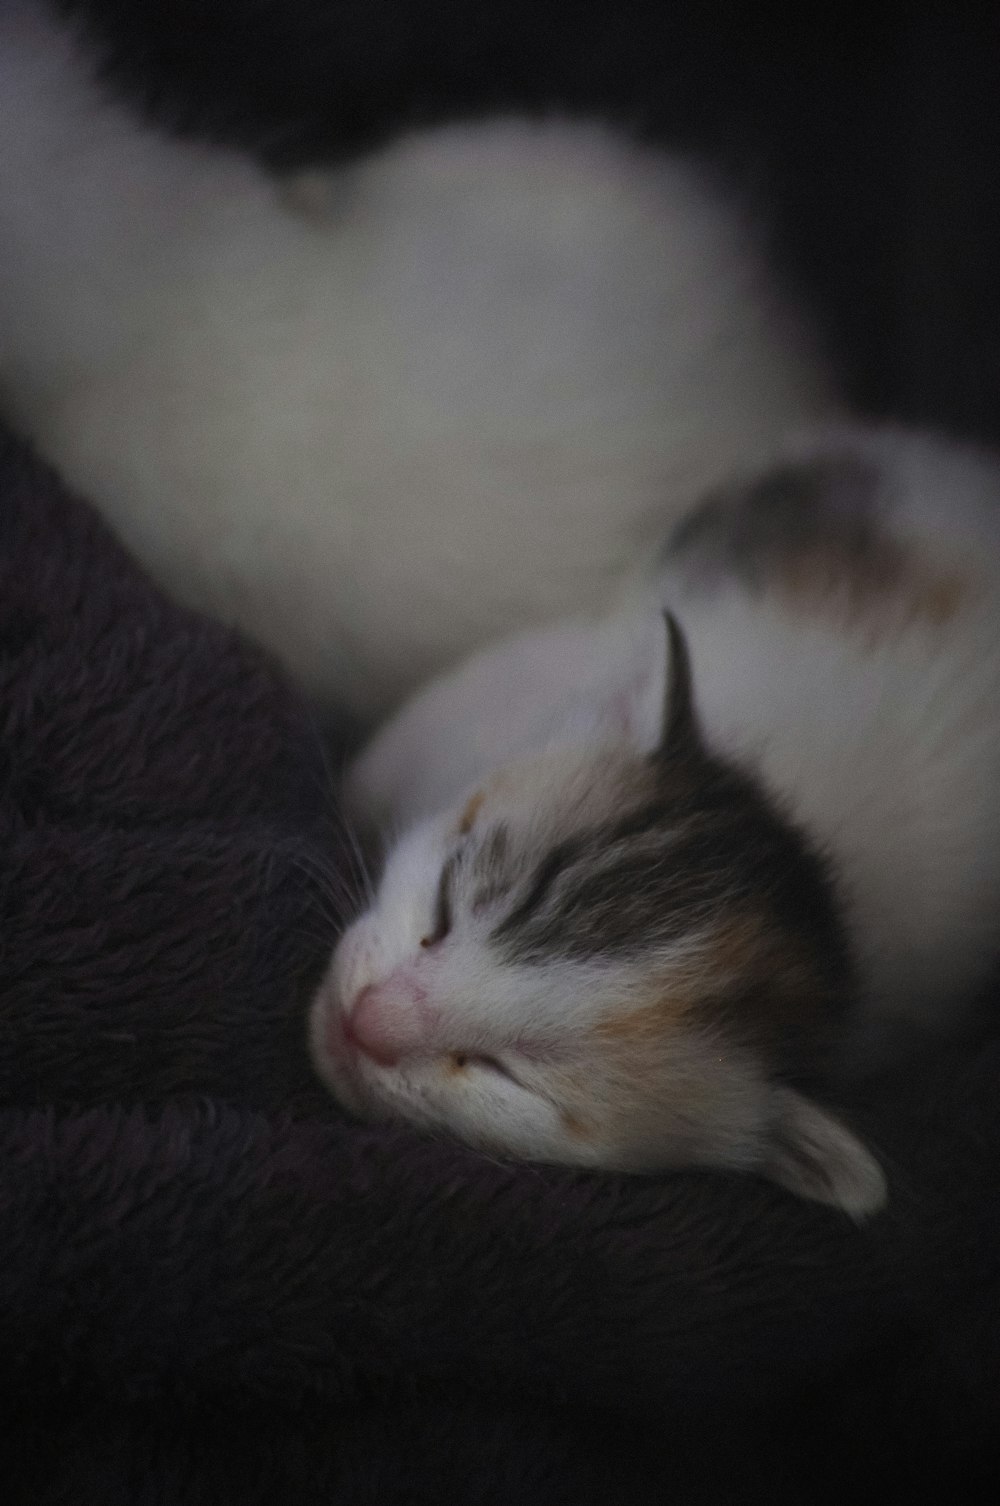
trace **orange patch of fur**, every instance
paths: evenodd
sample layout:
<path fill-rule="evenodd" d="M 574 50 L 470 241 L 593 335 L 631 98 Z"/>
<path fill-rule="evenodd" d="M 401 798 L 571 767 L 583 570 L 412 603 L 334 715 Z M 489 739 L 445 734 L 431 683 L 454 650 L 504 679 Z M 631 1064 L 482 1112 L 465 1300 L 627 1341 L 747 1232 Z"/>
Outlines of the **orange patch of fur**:
<path fill-rule="evenodd" d="M 561 1118 L 563 1126 L 569 1135 L 576 1139 L 585 1140 L 590 1137 L 590 1133 L 584 1122 L 573 1112 L 568 1110 L 562 1112 Z"/>
<path fill-rule="evenodd" d="M 610 1046 L 635 1046 L 646 1047 L 665 1038 L 671 1027 L 696 1008 L 701 991 L 692 988 L 689 992 L 673 984 L 666 993 L 651 989 L 656 994 L 649 1003 L 605 1016 L 595 1024 L 591 1032 L 595 1039 Z"/>
<path fill-rule="evenodd" d="M 735 1039 L 747 1044 L 755 1040 L 763 1048 L 789 1030 L 810 1029 L 813 1018 L 819 1026 L 824 1002 L 813 964 L 799 943 L 775 924 L 763 908 L 737 911 L 718 925 L 698 955 L 664 977 L 649 979 L 648 1002 L 606 1016 L 592 1028 L 592 1038 L 613 1056 L 618 1071 L 639 1078 L 650 1073 L 675 1032 L 700 1019 L 703 1024 L 724 1019 L 726 999 L 739 998 L 741 988 L 754 988 L 760 1007 L 731 1021 Z"/>
<path fill-rule="evenodd" d="M 969 593 L 969 582 L 957 573 L 939 572 L 894 540 L 883 539 L 863 557 L 826 544 L 802 551 L 786 564 L 777 581 L 780 594 L 795 611 L 823 609 L 844 629 L 863 631 L 873 644 L 892 630 L 922 622 L 939 629 L 955 617 Z"/>
<path fill-rule="evenodd" d="M 648 1044 L 654 1040 L 662 1040 L 671 1027 L 694 1014 L 705 999 L 717 996 L 734 980 L 758 970 L 764 952 L 770 949 L 764 915 L 744 912 L 723 921 L 706 941 L 703 949 L 681 966 L 671 969 L 667 978 L 651 978 L 648 987 L 649 1001 L 622 1012 L 608 1015 L 594 1026 L 593 1033 L 597 1039 L 610 1043 Z"/>
<path fill-rule="evenodd" d="M 761 983 L 761 1009 L 757 1014 L 757 1024 L 774 1026 L 795 1019 L 822 1007 L 821 991 L 814 964 L 801 942 L 783 930 L 762 910 L 737 915 L 721 924 L 715 935 L 711 956 L 711 979 L 720 995 L 734 981 Z"/>
<path fill-rule="evenodd" d="M 758 967 L 763 954 L 771 950 L 774 938 L 770 936 L 766 918 L 759 912 L 741 913 L 721 923 L 714 934 L 710 958 L 712 974 L 727 977 L 749 974 Z"/>

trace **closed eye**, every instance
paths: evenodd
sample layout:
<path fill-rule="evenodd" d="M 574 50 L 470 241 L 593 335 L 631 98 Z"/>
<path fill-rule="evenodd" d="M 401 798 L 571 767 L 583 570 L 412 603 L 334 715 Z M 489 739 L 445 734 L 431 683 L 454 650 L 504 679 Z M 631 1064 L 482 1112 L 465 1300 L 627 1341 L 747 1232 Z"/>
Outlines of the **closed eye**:
<path fill-rule="evenodd" d="M 499 1059 L 485 1054 L 456 1052 L 451 1054 L 450 1059 L 452 1066 L 459 1070 L 477 1067 L 503 1077 L 521 1087 L 518 1079 Z"/>
<path fill-rule="evenodd" d="M 420 940 L 420 944 L 424 949 L 434 946 L 446 938 L 452 927 L 452 905 L 451 886 L 456 864 L 456 856 L 452 855 L 443 865 L 435 901 L 432 930 Z"/>

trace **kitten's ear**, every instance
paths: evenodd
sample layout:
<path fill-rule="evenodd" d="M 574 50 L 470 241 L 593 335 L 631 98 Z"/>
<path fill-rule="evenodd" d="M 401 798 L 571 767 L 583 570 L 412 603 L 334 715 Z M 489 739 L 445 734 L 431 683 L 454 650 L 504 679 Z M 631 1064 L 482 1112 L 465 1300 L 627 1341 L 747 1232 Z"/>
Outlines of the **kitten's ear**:
<path fill-rule="evenodd" d="M 685 635 L 676 618 L 670 611 L 664 611 L 663 615 L 667 636 L 665 678 L 660 736 L 657 752 L 664 757 L 681 757 L 699 753 L 703 747 L 695 706 L 693 680 L 690 656 Z"/>
<path fill-rule="evenodd" d="M 858 1222 L 879 1210 L 886 1200 L 887 1188 L 883 1171 L 861 1142 L 832 1116 L 792 1089 L 778 1089 L 774 1095 L 774 1116 L 770 1125 L 761 1168 L 764 1175 L 797 1195 L 838 1207 Z"/>

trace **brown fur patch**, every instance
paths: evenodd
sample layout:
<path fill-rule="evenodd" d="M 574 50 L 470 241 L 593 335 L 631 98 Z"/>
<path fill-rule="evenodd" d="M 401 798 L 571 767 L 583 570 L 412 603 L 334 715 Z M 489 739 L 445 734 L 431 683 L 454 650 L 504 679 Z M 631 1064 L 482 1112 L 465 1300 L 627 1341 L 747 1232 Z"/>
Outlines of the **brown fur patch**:
<path fill-rule="evenodd" d="M 590 1132 L 586 1124 L 572 1111 L 566 1110 L 561 1113 L 561 1121 L 567 1133 L 576 1139 L 585 1140 L 590 1138 Z"/>
<path fill-rule="evenodd" d="M 733 917 L 719 926 L 712 958 L 712 987 L 701 1002 L 702 1019 L 714 1021 L 733 1040 L 782 1061 L 802 1061 L 821 1049 L 831 1028 L 831 996 L 812 955 L 801 938 L 785 930 L 762 910 Z"/>
<path fill-rule="evenodd" d="M 815 612 L 817 608 L 844 629 L 862 632 L 871 644 L 879 641 L 891 630 L 920 623 L 936 628 L 943 627 L 956 616 L 970 592 L 970 583 L 957 572 L 940 571 L 897 542 L 887 538 L 876 538 L 863 554 L 828 540 L 792 554 L 773 578 L 776 592 L 793 610 Z"/>
<path fill-rule="evenodd" d="M 670 969 L 667 977 L 650 979 L 649 991 L 652 996 L 648 1003 L 606 1016 L 593 1027 L 594 1037 L 609 1043 L 648 1043 L 653 1040 L 661 1040 L 672 1025 L 695 1014 L 703 1003 L 759 970 L 762 960 L 772 944 L 767 935 L 766 919 L 761 912 L 738 913 L 721 922 L 696 955 Z"/>
<path fill-rule="evenodd" d="M 829 998 L 805 946 L 776 923 L 763 908 L 738 911 L 721 921 L 698 955 L 661 977 L 649 979 L 650 1002 L 607 1015 L 592 1028 L 592 1038 L 614 1057 L 617 1069 L 639 1079 L 648 1074 L 668 1047 L 672 1036 L 687 1025 L 708 1026 L 736 1044 L 784 1057 L 790 1048 L 797 1057 L 801 1041 L 823 1035 Z"/>
<path fill-rule="evenodd" d="M 918 622 L 939 629 L 957 614 L 974 585 L 957 569 L 943 568 L 912 543 L 896 536 L 879 516 L 878 500 L 887 487 L 882 468 L 848 452 L 791 462 L 708 498 L 683 521 L 672 536 L 668 550 L 694 562 L 696 579 L 707 566 L 709 580 L 720 571 L 771 595 L 796 612 L 825 616 L 843 630 L 862 632 L 871 643 Z"/>
<path fill-rule="evenodd" d="M 460 835 L 468 835 L 472 829 L 476 819 L 485 801 L 486 796 L 484 791 L 476 791 L 468 801 L 459 819 L 458 831 Z"/>
<path fill-rule="evenodd" d="M 754 911 L 735 915 L 723 921 L 718 927 L 713 938 L 711 957 L 712 971 L 725 977 L 746 975 L 759 966 L 763 953 L 769 950 L 774 937 L 769 935 L 768 923 L 762 912 Z"/>
<path fill-rule="evenodd" d="M 649 1004 L 607 1015 L 593 1027 L 592 1034 L 598 1040 L 609 1045 L 640 1044 L 662 1039 L 670 1024 L 690 1011 L 697 1004 L 695 999 L 681 1000 L 675 993 L 665 998 L 659 998 Z"/>

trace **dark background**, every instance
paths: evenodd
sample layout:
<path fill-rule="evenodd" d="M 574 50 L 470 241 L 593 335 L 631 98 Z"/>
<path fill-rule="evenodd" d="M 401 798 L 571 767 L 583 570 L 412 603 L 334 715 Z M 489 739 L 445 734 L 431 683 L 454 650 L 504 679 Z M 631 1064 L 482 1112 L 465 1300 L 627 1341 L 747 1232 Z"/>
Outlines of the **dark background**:
<path fill-rule="evenodd" d="M 1000 303 L 994 286 L 1000 253 L 1000 7 L 748 7 L 719 3 L 678 5 L 658 0 L 207 0 L 61 0 L 64 9 L 85 16 L 102 39 L 116 81 L 173 127 L 243 144 L 281 166 L 350 155 L 409 125 L 498 110 L 559 108 L 619 121 L 639 136 L 707 150 L 730 166 L 772 217 L 785 258 L 817 302 L 852 397 L 868 412 L 930 422 L 999 443 Z"/>

